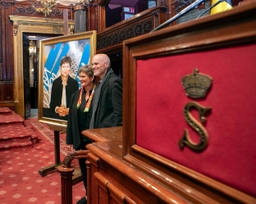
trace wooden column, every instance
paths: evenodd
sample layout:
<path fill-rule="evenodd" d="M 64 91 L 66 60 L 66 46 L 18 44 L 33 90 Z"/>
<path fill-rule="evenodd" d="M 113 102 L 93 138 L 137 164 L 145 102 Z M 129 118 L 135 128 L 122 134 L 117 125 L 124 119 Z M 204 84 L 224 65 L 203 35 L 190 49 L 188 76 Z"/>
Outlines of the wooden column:
<path fill-rule="evenodd" d="M 74 20 L 75 24 L 74 33 L 84 32 L 87 31 L 87 13 L 86 8 L 85 6 L 81 4 L 77 4 L 74 8 Z"/>
<path fill-rule="evenodd" d="M 68 35 L 68 9 L 63 9 L 63 23 L 64 35 Z"/>
<path fill-rule="evenodd" d="M 67 168 L 62 166 L 58 166 L 57 169 L 60 173 L 61 177 L 61 203 L 64 204 L 71 204 L 72 202 L 72 175 L 74 171 L 74 168 Z"/>

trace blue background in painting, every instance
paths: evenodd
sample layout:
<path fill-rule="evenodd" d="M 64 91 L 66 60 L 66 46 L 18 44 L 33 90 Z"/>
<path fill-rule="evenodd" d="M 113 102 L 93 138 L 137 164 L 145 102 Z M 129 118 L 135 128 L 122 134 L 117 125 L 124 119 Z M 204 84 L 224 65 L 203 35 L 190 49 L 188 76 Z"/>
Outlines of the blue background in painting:
<path fill-rule="evenodd" d="M 51 76 L 56 75 L 57 75 L 58 72 L 60 67 L 60 62 L 63 57 L 66 56 L 69 51 L 70 47 L 68 43 L 62 44 L 64 43 L 57 43 L 56 46 L 51 48 L 45 63 L 44 68 L 48 70 L 47 75 L 48 80 L 54 78 Z M 83 65 L 87 65 L 89 61 L 90 57 L 90 45 L 89 43 L 85 45 L 83 51 L 80 61 L 78 65 L 78 69 Z M 48 86 L 45 86 L 46 90 L 50 90 Z M 78 81 L 77 77 L 76 78 Z"/>

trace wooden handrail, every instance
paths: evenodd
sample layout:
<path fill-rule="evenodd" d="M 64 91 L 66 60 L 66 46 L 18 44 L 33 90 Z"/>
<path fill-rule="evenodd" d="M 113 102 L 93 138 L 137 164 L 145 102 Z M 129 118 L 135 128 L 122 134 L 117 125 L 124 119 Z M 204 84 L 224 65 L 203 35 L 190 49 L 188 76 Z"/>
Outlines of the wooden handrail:
<path fill-rule="evenodd" d="M 61 203 L 64 204 L 71 204 L 72 202 L 72 184 L 73 186 L 72 178 L 75 167 L 71 166 L 71 162 L 75 159 L 86 158 L 84 159 L 88 158 L 88 153 L 91 151 L 87 150 L 80 150 L 78 151 L 73 151 L 67 154 L 64 159 L 62 163 L 62 165 L 56 167 L 61 176 Z"/>

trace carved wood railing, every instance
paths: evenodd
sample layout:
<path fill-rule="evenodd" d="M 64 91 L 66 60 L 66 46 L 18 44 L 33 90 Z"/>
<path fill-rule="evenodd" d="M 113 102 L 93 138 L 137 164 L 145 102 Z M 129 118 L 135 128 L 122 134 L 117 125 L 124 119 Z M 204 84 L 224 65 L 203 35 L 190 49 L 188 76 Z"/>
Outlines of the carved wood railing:
<path fill-rule="evenodd" d="M 73 174 L 75 170 L 75 167 L 71 166 L 71 163 L 74 159 L 78 159 L 83 158 L 87 159 L 90 152 L 89 150 L 81 150 L 77 151 L 74 151 L 69 153 L 64 159 L 62 163 L 62 165 L 56 167 L 59 172 L 61 176 L 61 204 L 71 204 L 72 202 L 72 186 L 74 183 L 73 178 Z M 83 130 L 82 134 L 89 138 L 94 142 L 103 142 L 111 140 L 120 140 L 122 137 L 121 130 L 123 129 L 120 127 L 114 127 L 110 128 L 103 128 Z M 90 168 L 88 162 L 87 165 L 87 174 L 90 174 Z M 88 178 L 86 183 L 90 183 L 90 178 Z M 87 195 L 90 194 L 90 189 L 87 189 L 88 191 Z"/>
<path fill-rule="evenodd" d="M 61 166 L 58 166 L 57 169 L 60 173 L 61 177 L 61 203 L 64 204 L 71 204 L 72 202 L 72 190 L 73 180 L 72 182 L 73 173 L 75 169 L 75 167 L 71 166 L 71 162 L 75 159 L 78 159 L 83 158 L 87 159 L 88 156 L 86 155 L 91 151 L 87 150 L 81 150 L 79 151 L 74 151 L 69 153 L 64 159 Z"/>
<path fill-rule="evenodd" d="M 167 17 L 166 13 L 167 9 L 166 7 L 153 7 L 155 8 L 148 9 L 138 14 L 131 18 L 127 19 L 107 28 L 103 31 L 97 34 L 97 53 L 111 53 L 122 50 L 122 44 L 124 40 L 139 36 L 148 33 L 156 27 L 166 21 Z"/>

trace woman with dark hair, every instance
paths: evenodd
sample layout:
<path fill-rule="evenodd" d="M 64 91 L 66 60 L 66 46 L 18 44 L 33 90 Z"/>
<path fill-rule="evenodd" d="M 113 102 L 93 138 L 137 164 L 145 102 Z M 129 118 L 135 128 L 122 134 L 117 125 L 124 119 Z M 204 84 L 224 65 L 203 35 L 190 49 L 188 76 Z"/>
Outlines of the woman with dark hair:
<path fill-rule="evenodd" d="M 81 88 L 72 95 L 70 102 L 68 117 L 67 126 L 67 130 L 66 143 L 73 145 L 73 149 L 78 150 L 85 150 L 87 144 L 91 143 L 90 139 L 86 137 L 81 134 L 82 131 L 88 129 L 90 121 L 91 103 L 96 85 L 94 83 L 94 74 L 91 66 L 82 66 L 79 70 L 79 79 L 81 84 Z M 86 159 L 78 159 L 83 179 L 85 190 L 87 186 L 86 164 L 85 163 Z M 76 203 L 78 204 L 87 203 L 86 197 L 84 197 Z"/>
<path fill-rule="evenodd" d="M 51 117 L 58 119 L 60 119 L 67 120 L 68 108 L 70 104 L 70 100 L 71 96 L 74 92 L 78 90 L 78 82 L 70 76 L 71 70 L 71 58 L 68 56 L 66 56 L 61 59 L 60 66 L 60 71 L 61 75 L 53 81 L 51 95 L 50 107 L 51 113 Z"/>

